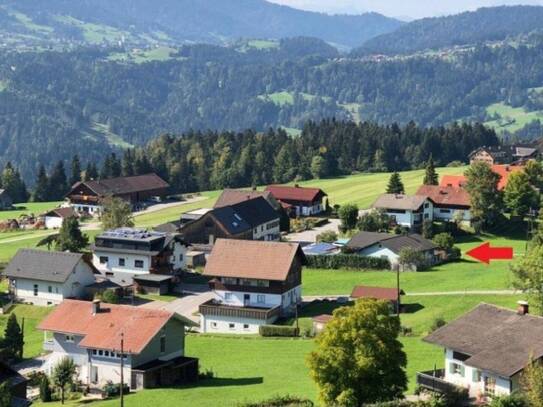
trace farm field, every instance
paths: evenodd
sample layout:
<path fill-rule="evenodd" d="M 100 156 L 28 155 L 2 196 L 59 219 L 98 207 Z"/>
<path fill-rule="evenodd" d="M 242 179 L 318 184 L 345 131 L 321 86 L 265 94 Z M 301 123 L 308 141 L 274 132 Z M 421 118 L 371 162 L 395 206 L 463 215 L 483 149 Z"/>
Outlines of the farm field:
<path fill-rule="evenodd" d="M 494 128 L 497 132 L 501 132 L 505 131 L 512 132 L 518 131 L 528 124 L 535 120 L 543 120 L 543 111 L 527 111 L 521 107 L 516 108 L 502 103 L 497 103 L 488 106 L 486 110 L 489 115 L 499 115 L 501 119 L 489 121 L 484 123 L 487 126 Z"/>

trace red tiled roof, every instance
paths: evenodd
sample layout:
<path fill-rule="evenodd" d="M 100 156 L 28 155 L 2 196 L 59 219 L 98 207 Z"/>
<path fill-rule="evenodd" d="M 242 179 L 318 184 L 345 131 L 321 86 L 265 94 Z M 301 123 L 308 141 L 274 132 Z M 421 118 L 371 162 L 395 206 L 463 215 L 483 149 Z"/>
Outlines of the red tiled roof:
<path fill-rule="evenodd" d="M 313 202 L 321 196 L 327 196 L 321 189 L 317 188 L 307 188 L 295 186 L 289 186 L 271 185 L 266 188 L 266 191 L 268 191 L 277 199 L 281 201 L 285 200 L 290 201 Z"/>
<path fill-rule="evenodd" d="M 207 262 L 203 274 L 204 276 L 258 279 L 281 281 L 285 281 L 297 255 L 301 257 L 303 263 L 306 259 L 298 243 L 269 242 L 227 239 L 218 239 L 215 244 Z"/>
<path fill-rule="evenodd" d="M 445 187 L 450 186 L 459 188 L 460 187 L 464 187 L 467 181 L 465 176 L 461 175 L 444 175 L 441 180 L 440 185 L 441 187 Z"/>
<path fill-rule="evenodd" d="M 351 298 L 368 298 L 380 300 L 397 301 L 398 290 L 395 288 L 371 287 L 367 286 L 355 286 L 351 294 Z"/>
<path fill-rule="evenodd" d="M 510 174 L 523 170 L 525 168 L 523 166 L 503 165 L 492 165 L 492 171 L 501 176 L 500 180 L 498 184 L 498 189 L 503 190 L 507 185 Z M 467 180 L 465 176 L 459 175 L 444 175 L 439 185 L 443 187 L 449 186 L 458 187 L 465 187 Z"/>
<path fill-rule="evenodd" d="M 463 188 L 444 186 L 446 187 L 431 185 L 422 185 L 415 194 L 417 195 L 426 196 L 433 202 L 438 205 L 444 206 L 448 205 L 457 206 L 471 207 L 470 197 L 468 192 Z"/>
<path fill-rule="evenodd" d="M 79 345 L 83 347 L 120 351 L 121 334 L 124 334 L 124 348 L 126 353 L 138 354 L 142 352 L 147 345 L 156 335 L 159 331 L 175 314 L 168 311 L 123 305 L 106 304 L 100 303 L 100 312 L 93 315 L 92 310 L 93 302 L 74 300 L 65 300 L 37 326 L 40 330 L 79 335 L 84 336 Z"/>

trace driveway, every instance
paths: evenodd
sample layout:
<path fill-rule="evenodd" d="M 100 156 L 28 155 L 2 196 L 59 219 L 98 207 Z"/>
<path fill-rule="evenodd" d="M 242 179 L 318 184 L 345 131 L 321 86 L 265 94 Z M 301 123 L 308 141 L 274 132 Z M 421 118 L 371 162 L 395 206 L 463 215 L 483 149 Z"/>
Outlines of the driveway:
<path fill-rule="evenodd" d="M 189 319 L 198 324 L 199 324 L 200 320 L 198 313 L 199 306 L 203 303 L 208 301 L 214 297 L 214 293 L 208 290 L 203 292 L 190 294 L 170 302 L 154 301 L 143 304 L 141 307 L 155 309 L 160 309 L 175 312 Z"/>
<path fill-rule="evenodd" d="M 325 231 L 331 231 L 335 232 L 339 234 L 340 219 L 329 219 L 328 223 L 322 226 L 307 231 L 296 233 L 291 233 L 286 236 L 286 239 L 293 242 L 306 243 L 315 243 L 317 235 Z"/>

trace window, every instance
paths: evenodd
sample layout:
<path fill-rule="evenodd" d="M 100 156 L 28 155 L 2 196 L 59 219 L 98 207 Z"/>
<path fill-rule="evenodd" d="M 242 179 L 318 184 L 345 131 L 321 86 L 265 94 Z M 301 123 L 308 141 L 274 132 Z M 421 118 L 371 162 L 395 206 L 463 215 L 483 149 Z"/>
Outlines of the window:
<path fill-rule="evenodd" d="M 451 210 L 447 209 L 440 209 L 440 213 L 445 213 L 443 214 L 450 213 L 451 213 Z"/>
<path fill-rule="evenodd" d="M 137 268 L 143 268 L 144 264 L 143 260 L 135 260 L 134 265 Z"/>
<path fill-rule="evenodd" d="M 235 330 L 235 324 L 233 323 L 229 323 L 229 329 L 233 330 L 234 328 Z"/>
<path fill-rule="evenodd" d="M 429 203 L 425 203 L 424 206 L 424 208 L 429 208 Z"/>
<path fill-rule="evenodd" d="M 109 357 L 110 355 L 109 351 L 105 350 L 107 351 L 104 351 L 104 356 Z"/>
<path fill-rule="evenodd" d="M 59 293 L 59 288 L 57 287 L 59 286 L 55 287 L 55 293 L 59 294 L 57 293 Z"/>
<path fill-rule="evenodd" d="M 248 330 L 249 328 L 249 324 L 244 324 L 243 327 L 244 330 Z"/>
<path fill-rule="evenodd" d="M 108 258 L 107 256 L 100 256 L 99 259 L 100 264 L 107 264 L 109 259 Z"/>
<path fill-rule="evenodd" d="M 92 352 L 93 355 L 97 355 L 97 350 L 95 349 L 93 349 Z"/>
<path fill-rule="evenodd" d="M 119 258 L 118 261 L 118 265 L 122 267 L 126 266 L 125 265 L 125 259 L 123 258 Z"/>
<path fill-rule="evenodd" d="M 65 337 L 65 341 L 71 343 L 75 342 L 74 341 L 74 336 L 72 335 L 66 335 Z"/>
<path fill-rule="evenodd" d="M 183 254 L 180 254 L 179 257 L 179 261 L 183 261 Z"/>
<path fill-rule="evenodd" d="M 99 356 L 103 356 L 103 350 L 99 350 L 98 353 Z"/>
<path fill-rule="evenodd" d="M 227 284 L 236 285 L 237 285 L 237 279 L 235 278 L 226 277 L 222 278 L 223 283 Z"/>
<path fill-rule="evenodd" d="M 51 293 L 53 292 L 53 290 L 52 286 L 48 286 L 48 292 Z"/>
<path fill-rule="evenodd" d="M 211 322 L 211 327 L 214 329 L 218 328 L 217 327 L 217 323 L 215 322 Z"/>
<path fill-rule="evenodd" d="M 472 372 L 472 381 L 476 383 L 480 382 L 482 378 L 482 373 L 481 371 L 477 369 L 473 369 Z"/>
<path fill-rule="evenodd" d="M 39 286 L 36 284 L 34 284 L 33 289 L 33 294 L 34 296 L 38 296 Z"/>
<path fill-rule="evenodd" d="M 166 351 L 166 338 L 164 334 L 160 339 L 160 351 L 161 353 L 165 353 Z"/>
<path fill-rule="evenodd" d="M 495 394 L 496 379 L 493 377 L 485 376 L 484 379 L 484 391 L 485 395 L 490 396 L 494 396 Z"/>
<path fill-rule="evenodd" d="M 262 304 L 266 303 L 265 302 L 265 295 L 261 294 L 257 295 L 257 303 Z"/>
<path fill-rule="evenodd" d="M 453 362 L 451 362 L 449 368 L 449 372 L 452 374 L 460 375 L 460 376 L 464 377 L 464 366 Z"/>
<path fill-rule="evenodd" d="M 225 301 L 227 302 L 231 302 L 233 299 L 233 294 L 231 293 L 225 293 Z"/>
<path fill-rule="evenodd" d="M 115 274 L 111 272 L 107 272 L 104 274 L 108 277 L 113 277 L 114 275 Z"/>

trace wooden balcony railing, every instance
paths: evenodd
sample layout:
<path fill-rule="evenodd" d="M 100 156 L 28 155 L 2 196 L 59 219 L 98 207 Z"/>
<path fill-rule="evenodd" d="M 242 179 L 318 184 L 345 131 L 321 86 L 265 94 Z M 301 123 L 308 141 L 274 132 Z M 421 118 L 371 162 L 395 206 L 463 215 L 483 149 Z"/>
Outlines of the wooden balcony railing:
<path fill-rule="evenodd" d="M 444 380 L 445 373 L 444 369 L 438 369 L 440 370 L 421 372 L 417 372 L 416 378 L 416 382 L 418 386 L 422 387 L 431 391 L 442 393 L 448 393 L 460 389 L 456 384 L 451 383 Z"/>

